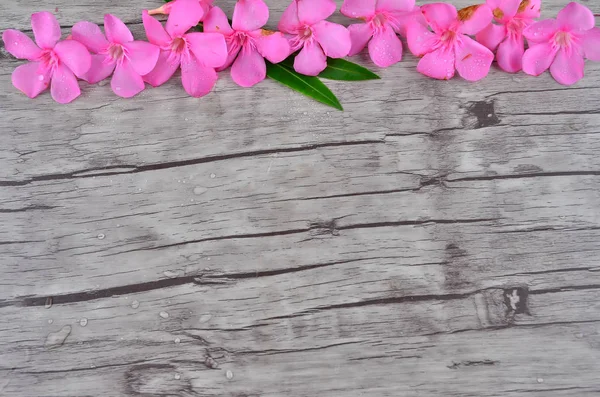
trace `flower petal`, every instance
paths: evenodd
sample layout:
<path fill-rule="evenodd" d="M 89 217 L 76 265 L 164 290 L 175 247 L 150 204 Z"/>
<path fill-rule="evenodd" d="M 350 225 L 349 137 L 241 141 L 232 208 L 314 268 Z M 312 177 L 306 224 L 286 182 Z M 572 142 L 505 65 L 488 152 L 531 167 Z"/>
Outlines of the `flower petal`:
<path fill-rule="evenodd" d="M 491 9 L 486 4 L 468 7 L 459 11 L 458 14 L 461 21 L 461 26 L 460 31 L 465 34 L 474 35 L 489 25 L 492 21 L 493 17 Z"/>
<path fill-rule="evenodd" d="M 263 0 L 239 0 L 235 6 L 232 21 L 232 26 L 234 30 L 244 31 L 248 32 L 253 31 L 262 27 L 266 24 L 269 18 L 269 9 Z"/>
<path fill-rule="evenodd" d="M 342 14 L 350 18 L 367 18 L 372 17 L 375 13 L 376 8 L 377 4 L 377 0 L 344 0 L 343 4 L 340 11 Z"/>
<path fill-rule="evenodd" d="M 153 70 L 156 65 L 160 51 L 159 47 L 150 43 L 142 41 L 132 41 L 123 45 L 126 56 L 134 70 L 141 76 L 146 74 Z"/>
<path fill-rule="evenodd" d="M 195 57 L 202 65 L 214 68 L 223 66 L 227 60 L 227 54 L 228 54 L 226 42 L 223 35 L 216 33 L 190 33 L 185 36 L 190 49 L 194 53 Z"/>
<path fill-rule="evenodd" d="M 499 22 L 505 22 L 511 19 L 516 15 L 522 0 L 487 0 L 486 3 L 492 11 L 495 18 Z"/>
<path fill-rule="evenodd" d="M 56 18 L 52 13 L 46 12 L 33 13 L 31 17 L 31 22 L 36 43 L 41 49 L 50 49 L 54 47 L 61 37 L 61 31 L 60 26 Z"/>
<path fill-rule="evenodd" d="M 50 80 L 51 74 L 50 70 L 40 71 L 41 63 L 37 62 L 30 62 L 19 66 L 12 72 L 12 82 L 15 87 L 30 98 L 35 98 L 48 87 Z"/>
<path fill-rule="evenodd" d="M 42 51 L 26 34 L 16 30 L 11 29 L 4 31 L 2 37 L 7 51 L 14 56 L 19 59 L 35 60 L 41 55 Z"/>
<path fill-rule="evenodd" d="M 302 74 L 310 76 L 316 76 L 324 70 L 327 66 L 325 54 L 319 44 L 315 42 L 306 42 L 299 54 L 295 57 L 294 66 L 295 71 Z"/>
<path fill-rule="evenodd" d="M 266 65 L 263 57 L 258 52 L 258 51 L 250 47 L 243 47 L 237 58 L 234 62 L 231 71 L 231 75 L 234 82 L 243 87 L 250 87 L 262 81 L 266 78 Z"/>
<path fill-rule="evenodd" d="M 507 32 L 506 26 L 504 25 L 489 24 L 488 26 L 479 32 L 476 36 L 476 40 L 480 43 L 485 46 L 492 51 L 495 51 L 500 43 L 506 38 Z"/>
<path fill-rule="evenodd" d="M 102 54 L 91 54 L 91 66 L 88 72 L 84 74 L 81 78 L 91 84 L 97 83 L 109 77 L 113 72 L 115 68 L 116 62 L 109 62 L 107 56 Z"/>
<path fill-rule="evenodd" d="M 292 34 L 296 34 L 298 29 L 301 25 L 298 18 L 298 4 L 296 0 L 293 0 L 283 13 L 281 18 L 278 24 L 278 29 L 285 33 Z"/>
<path fill-rule="evenodd" d="M 215 85 L 218 78 L 217 74 L 213 68 L 204 65 L 197 61 L 195 57 L 191 55 L 182 58 L 181 68 L 182 70 L 182 83 L 185 90 L 190 96 L 197 97 L 201 97 L 209 93 Z"/>
<path fill-rule="evenodd" d="M 582 43 L 581 44 L 585 54 L 585 58 L 595 61 L 600 61 L 600 28 L 595 28 L 586 32 L 582 39 Z"/>
<path fill-rule="evenodd" d="M 453 5 L 445 3 L 432 3 L 421 6 L 421 11 L 427 22 L 435 32 L 439 33 L 445 30 L 447 30 L 451 23 L 457 19 L 457 10 Z"/>
<path fill-rule="evenodd" d="M 106 14 L 104 18 L 104 27 L 108 41 L 114 43 L 122 44 L 133 41 L 134 39 L 132 34 L 128 27 L 118 18 L 110 14 Z"/>
<path fill-rule="evenodd" d="M 54 70 L 51 83 L 51 94 L 53 99 L 57 102 L 63 104 L 70 103 L 81 94 L 80 88 L 76 78 L 72 71 L 65 65 L 59 63 L 57 67 Z"/>
<path fill-rule="evenodd" d="M 528 42 L 533 43 L 544 43 L 549 41 L 553 36 L 556 32 L 558 28 L 556 20 L 552 19 L 547 19 L 532 24 L 527 27 L 523 30 L 523 35 L 527 38 Z"/>
<path fill-rule="evenodd" d="M 591 29 L 595 26 L 595 19 L 593 13 L 586 7 L 578 3 L 571 2 L 560 11 L 557 16 L 557 23 L 560 28 L 568 30 L 578 30 L 585 31 Z"/>
<path fill-rule="evenodd" d="M 274 63 L 279 63 L 288 57 L 291 52 L 290 45 L 288 41 L 281 32 L 277 32 L 262 30 L 261 29 L 259 35 L 256 39 L 257 48 L 260 54 L 271 62 Z"/>
<path fill-rule="evenodd" d="M 205 17 L 203 23 L 203 28 L 204 32 L 219 33 L 227 36 L 233 33 L 233 31 L 230 25 L 227 17 L 223 10 L 218 7 L 213 7 L 208 13 Z"/>
<path fill-rule="evenodd" d="M 391 12 L 396 11 L 400 11 L 407 12 L 412 11 L 415 7 L 415 0 L 378 0 L 376 8 L 377 11 L 387 11 Z"/>
<path fill-rule="evenodd" d="M 522 69 L 522 62 L 524 51 L 524 41 L 522 36 L 520 37 L 509 37 L 499 45 L 496 57 L 498 65 L 504 71 L 511 73 L 516 73 Z"/>
<path fill-rule="evenodd" d="M 492 63 L 494 59 L 494 54 L 486 47 L 467 36 L 462 36 L 462 43 L 455 45 L 456 57 L 455 63 L 456 65 L 456 69 L 461 77 L 469 81 L 476 81 L 480 80 L 488 75 Z"/>
<path fill-rule="evenodd" d="M 158 46 L 162 47 L 166 47 L 171 43 L 172 39 L 163 26 L 158 20 L 148 14 L 148 11 L 144 10 L 143 13 L 143 23 L 147 38 L 149 42 Z"/>
<path fill-rule="evenodd" d="M 420 23 L 413 22 L 407 25 L 406 37 L 408 46 L 413 55 L 420 57 L 427 53 L 431 52 L 438 41 L 437 36 Z"/>
<path fill-rule="evenodd" d="M 125 58 L 121 63 L 116 66 L 111 82 L 111 87 L 114 93 L 119 96 L 125 98 L 133 97 L 145 89 L 145 85 L 142 78 L 133 68 L 128 59 Z"/>
<path fill-rule="evenodd" d="M 87 21 L 81 21 L 74 25 L 72 29 L 72 39 L 81 43 L 85 46 L 93 53 L 99 53 L 106 49 L 109 45 L 108 41 L 98 25 Z"/>
<path fill-rule="evenodd" d="M 56 44 L 54 50 L 61 62 L 65 64 L 77 77 L 81 78 L 84 74 L 88 72 L 91 66 L 91 57 L 89 52 L 83 44 L 74 40 L 65 40 Z"/>
<path fill-rule="evenodd" d="M 142 77 L 144 81 L 150 84 L 154 87 L 157 87 L 163 84 L 169 80 L 180 66 L 181 57 L 170 51 L 165 50 L 161 50 L 156 65 L 152 71 Z"/>
<path fill-rule="evenodd" d="M 566 85 L 573 85 L 584 77 L 584 60 L 583 56 L 573 49 L 569 50 L 562 48 L 557 54 L 554 61 L 550 67 L 550 71 L 554 79 L 561 84 Z"/>
<path fill-rule="evenodd" d="M 376 32 L 369 44 L 369 53 L 371 58 L 376 65 L 383 68 L 388 67 L 398 62 L 402 59 L 403 48 L 402 47 L 402 43 L 392 28 L 388 26 L 382 30 Z"/>
<path fill-rule="evenodd" d="M 337 6 L 334 0 L 298 0 L 298 16 L 301 23 L 309 25 L 312 25 L 329 17 L 335 12 Z"/>
<path fill-rule="evenodd" d="M 555 58 L 557 51 L 550 43 L 541 43 L 528 48 L 523 55 L 522 63 L 522 68 L 524 72 L 530 75 L 538 76 L 549 68 Z"/>
<path fill-rule="evenodd" d="M 424 55 L 419 62 L 417 66 L 417 70 L 424 75 L 437 79 L 450 79 L 454 76 L 455 70 L 455 55 L 453 51 L 444 47 L 440 47 L 434 51 Z"/>
<path fill-rule="evenodd" d="M 351 48 L 351 40 L 349 31 L 344 26 L 334 23 L 326 21 L 320 21 L 313 25 L 314 35 L 316 40 L 321 46 L 326 56 L 333 58 L 341 58 L 347 56 Z"/>
<path fill-rule="evenodd" d="M 532 19 L 536 19 L 540 17 L 541 9 L 541 0 L 522 0 L 519 6 L 517 15 L 519 18 Z"/>
<path fill-rule="evenodd" d="M 227 59 L 223 66 L 216 68 L 216 71 L 221 71 L 231 66 L 234 61 L 237 57 L 241 49 L 241 46 L 235 42 L 229 42 L 228 45 Z"/>
<path fill-rule="evenodd" d="M 360 23 L 358 24 L 353 24 L 348 26 L 348 30 L 350 34 L 351 42 L 351 48 L 348 55 L 351 56 L 355 55 L 361 52 L 365 47 L 369 41 L 373 36 L 374 32 L 370 25 L 365 23 Z"/>
<path fill-rule="evenodd" d="M 204 16 L 203 10 L 198 0 L 177 0 L 172 6 L 165 28 L 172 38 L 177 37 L 182 35 L 188 31 L 191 28 L 197 25 Z"/>

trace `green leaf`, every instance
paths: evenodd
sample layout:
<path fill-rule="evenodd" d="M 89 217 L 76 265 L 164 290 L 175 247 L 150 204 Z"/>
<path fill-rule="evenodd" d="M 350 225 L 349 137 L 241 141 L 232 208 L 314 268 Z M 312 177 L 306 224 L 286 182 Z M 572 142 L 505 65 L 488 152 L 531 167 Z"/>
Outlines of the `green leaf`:
<path fill-rule="evenodd" d="M 336 96 L 316 77 L 303 75 L 296 72 L 291 68 L 285 64 L 273 64 L 267 61 L 267 76 L 292 89 L 318 101 L 339 110 L 344 110 Z"/>
<path fill-rule="evenodd" d="M 351 81 L 359 81 L 381 79 L 378 75 L 359 65 L 343 59 L 338 59 L 328 58 L 327 63 L 327 68 L 319 74 L 319 77 L 332 80 Z"/>

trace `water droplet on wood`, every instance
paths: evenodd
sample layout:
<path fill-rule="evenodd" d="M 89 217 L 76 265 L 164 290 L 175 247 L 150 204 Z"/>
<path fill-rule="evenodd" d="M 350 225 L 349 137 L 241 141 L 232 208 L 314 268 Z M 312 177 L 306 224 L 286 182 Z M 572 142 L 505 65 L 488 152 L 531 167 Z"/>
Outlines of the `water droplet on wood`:
<path fill-rule="evenodd" d="M 83 327 L 87 326 L 88 322 L 88 319 L 86 318 L 81 318 L 79 322 L 80 326 Z"/>
<path fill-rule="evenodd" d="M 164 319 L 169 318 L 169 314 L 167 312 L 163 311 L 159 313 L 159 316 Z"/>
<path fill-rule="evenodd" d="M 174 375 L 174 379 L 179 380 L 181 377 L 182 376 L 178 373 L 177 373 Z"/>
<path fill-rule="evenodd" d="M 199 321 L 200 323 L 204 323 L 209 321 L 212 317 L 212 315 L 207 313 L 200 316 Z"/>
<path fill-rule="evenodd" d="M 210 178 L 213 179 L 217 176 L 213 173 L 211 173 Z"/>
<path fill-rule="evenodd" d="M 544 381 L 544 379 L 542 378 L 538 378 L 537 381 L 539 383 L 543 383 Z"/>
<path fill-rule="evenodd" d="M 131 303 L 131 307 L 134 309 L 137 309 L 139 307 L 140 303 L 136 300 L 135 300 Z"/>
<path fill-rule="evenodd" d="M 226 377 L 228 380 L 232 380 L 234 376 L 233 372 L 231 370 L 227 370 L 226 373 Z"/>
<path fill-rule="evenodd" d="M 48 321 L 48 324 L 52 324 L 53 322 L 52 318 L 51 320 L 50 318 Z"/>
<path fill-rule="evenodd" d="M 62 346 L 67 338 L 70 334 L 72 329 L 70 325 L 66 325 L 60 330 L 56 332 L 48 334 L 45 343 L 45 347 L 49 349 L 56 348 Z"/>
<path fill-rule="evenodd" d="M 105 234 L 100 233 L 100 234 L 97 235 L 97 237 L 99 240 L 103 240 L 105 238 Z"/>
<path fill-rule="evenodd" d="M 174 278 L 178 277 L 178 272 L 170 271 L 164 271 L 163 273 L 166 277 L 170 278 Z"/>
<path fill-rule="evenodd" d="M 45 304 L 45 308 L 48 309 L 50 309 L 51 308 L 53 303 L 53 299 L 52 297 L 48 297 L 46 300 Z"/>
<path fill-rule="evenodd" d="M 177 344 L 179 344 L 181 341 L 181 339 L 179 338 L 177 338 L 173 341 Z"/>

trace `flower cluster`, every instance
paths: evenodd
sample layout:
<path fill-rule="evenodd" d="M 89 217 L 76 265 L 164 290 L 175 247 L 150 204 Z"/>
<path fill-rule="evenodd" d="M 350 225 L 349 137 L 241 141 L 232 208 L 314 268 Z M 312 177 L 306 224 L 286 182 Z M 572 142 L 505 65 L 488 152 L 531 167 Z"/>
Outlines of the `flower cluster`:
<path fill-rule="evenodd" d="M 69 103 L 81 94 L 77 78 L 93 84 L 111 77 L 111 87 L 116 95 L 126 98 L 134 96 L 144 90 L 146 83 L 156 87 L 166 83 L 179 68 L 183 87 L 190 96 L 200 97 L 209 93 L 217 82 L 218 72 L 230 67 L 233 81 L 243 87 L 251 87 L 266 78 L 266 60 L 276 64 L 294 55 L 293 68 L 300 74 L 317 77 L 327 66 L 327 58 L 341 58 L 358 54 L 366 48 L 373 63 L 380 67 L 388 67 L 402 60 L 403 45 L 399 35 L 405 37 L 410 52 L 421 58 L 416 69 L 422 74 L 437 79 L 451 79 L 456 71 L 465 80 L 476 81 L 486 77 L 495 58 L 501 70 L 511 73 L 522 72 L 536 76 L 549 69 L 555 80 L 564 85 L 574 84 L 584 76 L 584 58 L 600 62 L 600 28 L 595 27 L 595 16 L 586 6 L 571 2 L 557 14 L 557 19 L 535 20 L 540 17 L 541 0 L 491 0 L 459 10 L 447 2 L 416 6 L 414 0 L 344 0 L 340 13 L 361 22 L 346 27 L 326 20 L 338 9 L 334 0 L 293 0 L 282 16 L 277 31 L 264 29 L 269 19 L 269 9 L 263 0 L 238 0 L 231 19 L 211 0 L 174 0 L 155 10 L 143 11 L 142 20 L 148 41 L 135 40 L 127 26 L 113 14 L 104 15 L 104 31 L 96 24 L 85 21 L 77 23 L 68 37 L 61 41 L 61 28 L 53 14 L 46 12 L 34 13 L 31 18 L 35 43 L 25 34 L 16 30 L 6 30 L 2 36 L 7 51 L 16 57 L 30 62 L 16 68 L 12 76 L 13 85 L 32 99 L 49 87 L 53 98 L 59 103 Z M 156 18 L 157 14 L 168 15 L 165 26 Z"/>

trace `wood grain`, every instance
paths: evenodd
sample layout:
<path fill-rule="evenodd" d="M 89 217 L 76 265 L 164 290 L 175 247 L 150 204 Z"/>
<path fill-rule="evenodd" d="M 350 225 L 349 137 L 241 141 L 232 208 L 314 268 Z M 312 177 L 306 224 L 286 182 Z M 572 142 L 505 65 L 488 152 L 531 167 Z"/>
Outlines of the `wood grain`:
<path fill-rule="evenodd" d="M 345 105 L 346 112 L 333 111 L 267 80 L 249 91 L 235 86 L 225 71 L 212 95 L 200 100 L 187 97 L 177 79 L 128 101 L 114 97 L 105 81 L 97 86 L 82 85 L 83 96 L 68 106 L 57 105 L 47 93 L 31 101 L 11 87 L 10 74 L 19 63 L 0 47 L 0 273 L 0 395 L 13 397 L 154 396 L 250 397 L 277 396 L 594 396 L 600 394 L 600 244 L 600 90 L 600 64 L 587 62 L 585 79 L 573 87 L 560 87 L 547 73 L 537 78 L 502 73 L 495 69 L 480 83 L 430 81 L 416 72 L 416 59 L 406 53 L 404 62 L 379 72 L 383 80 L 364 83 L 327 82 Z M 30 11 L 57 8 L 66 35 L 72 23 L 85 18 L 99 23 L 107 10 L 125 19 L 137 37 L 144 38 L 138 10 L 158 6 L 157 2 L 16 1 L 4 5 L 0 27 L 28 29 Z M 270 25 L 275 25 L 287 2 L 273 0 Z M 557 0 L 545 1 L 544 16 L 549 16 L 565 5 Z M 352 59 L 375 70 L 364 54 Z M 229 12 L 234 3 L 228 0 L 220 2 Z"/>

